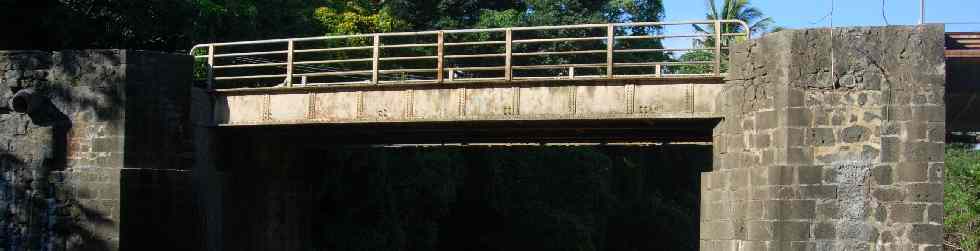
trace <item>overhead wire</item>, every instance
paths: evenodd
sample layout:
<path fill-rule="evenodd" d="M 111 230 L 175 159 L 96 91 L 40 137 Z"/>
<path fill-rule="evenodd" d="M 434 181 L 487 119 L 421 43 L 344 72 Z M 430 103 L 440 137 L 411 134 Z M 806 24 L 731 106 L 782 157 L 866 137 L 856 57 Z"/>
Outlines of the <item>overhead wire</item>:
<path fill-rule="evenodd" d="M 830 68 L 831 76 L 831 80 L 835 82 L 833 82 L 834 89 L 838 88 L 837 87 L 836 63 L 834 37 L 834 26 L 833 17 L 835 10 L 835 0 L 830 0 L 831 6 L 829 17 L 829 25 L 830 33 L 829 31 L 830 41 L 830 54 L 831 70 Z"/>
<path fill-rule="evenodd" d="M 881 3 L 881 14 L 883 19 L 886 26 L 890 25 L 886 14 L 886 0 L 882 0 Z"/>

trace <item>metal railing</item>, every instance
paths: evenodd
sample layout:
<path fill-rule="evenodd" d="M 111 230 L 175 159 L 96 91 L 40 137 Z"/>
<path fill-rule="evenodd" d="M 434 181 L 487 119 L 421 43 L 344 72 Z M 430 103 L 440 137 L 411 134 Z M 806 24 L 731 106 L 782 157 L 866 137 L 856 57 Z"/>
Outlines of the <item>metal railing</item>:
<path fill-rule="evenodd" d="M 198 74 L 209 89 L 276 86 L 281 87 L 352 84 L 435 83 L 473 81 L 518 81 L 523 80 L 709 77 L 723 75 L 729 41 L 751 38 L 748 25 L 740 20 L 710 20 L 704 21 L 620 23 L 427 31 L 313 37 L 202 44 L 194 46 L 190 51 L 202 67 Z M 694 31 L 682 34 L 668 34 L 666 27 L 691 27 L 694 25 L 710 25 L 709 33 Z M 700 41 L 684 48 L 666 48 L 663 42 L 669 39 L 696 39 Z M 723 26 L 741 26 L 741 33 L 723 33 Z M 686 59 L 673 53 L 693 53 L 700 55 Z"/>

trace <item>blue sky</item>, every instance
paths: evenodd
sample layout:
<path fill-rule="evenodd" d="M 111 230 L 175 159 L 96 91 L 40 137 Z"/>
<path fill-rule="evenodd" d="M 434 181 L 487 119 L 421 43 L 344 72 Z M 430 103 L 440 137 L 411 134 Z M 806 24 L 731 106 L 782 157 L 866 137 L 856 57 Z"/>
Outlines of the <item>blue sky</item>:
<path fill-rule="evenodd" d="M 776 21 L 777 25 L 789 28 L 829 27 L 829 19 L 823 19 L 831 10 L 831 0 L 751 0 L 751 3 Z M 886 25 L 882 13 L 882 0 L 835 0 L 833 20 L 835 27 L 844 26 L 875 26 Z M 926 0 L 926 22 L 980 22 L 980 0 Z M 698 20 L 705 19 L 706 6 L 703 0 L 664 0 L 666 15 L 665 21 Z M 889 24 L 896 25 L 912 25 L 917 23 L 919 18 L 919 0 L 885 0 L 885 11 Z M 971 25 L 947 25 L 947 31 L 980 31 L 980 23 Z M 690 42 L 673 40 L 665 42 L 666 47 L 687 46 Z M 671 33 L 686 33 L 691 30 L 687 27 L 673 27 L 666 32 Z M 720 8 L 721 0 L 715 0 Z"/>

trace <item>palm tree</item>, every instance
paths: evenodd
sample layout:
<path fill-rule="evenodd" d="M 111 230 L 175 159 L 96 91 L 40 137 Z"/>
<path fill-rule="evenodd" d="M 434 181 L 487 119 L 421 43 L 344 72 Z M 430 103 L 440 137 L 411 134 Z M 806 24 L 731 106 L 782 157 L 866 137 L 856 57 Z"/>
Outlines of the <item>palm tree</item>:
<path fill-rule="evenodd" d="M 725 0 L 720 12 L 717 7 L 714 0 L 705 0 L 707 6 L 709 11 L 706 15 L 707 20 L 740 20 L 750 25 L 748 28 L 751 33 L 769 32 L 769 27 L 774 23 L 772 19 L 768 17 L 764 17 L 763 13 L 757 8 L 750 6 L 749 0 Z M 677 60 L 681 62 L 692 62 L 696 61 L 705 62 L 709 62 L 713 60 L 715 56 L 713 52 L 706 50 L 693 50 L 681 55 Z M 701 74 L 713 72 L 713 66 L 704 64 L 694 64 L 686 65 L 682 64 L 676 68 L 676 73 L 695 74 Z M 722 23 L 720 34 L 729 34 L 746 32 L 746 27 L 736 23 Z M 715 39 L 712 35 L 707 37 L 693 40 L 693 44 L 694 48 L 715 47 Z M 723 48 L 729 47 L 732 43 L 744 40 L 747 36 L 724 36 L 721 42 Z M 708 34 L 715 34 L 715 27 L 712 23 L 711 25 L 692 25 L 697 32 Z M 722 60 L 719 71 L 724 72 L 728 70 L 727 62 L 725 59 L 729 51 L 722 48 L 721 53 Z"/>
<path fill-rule="evenodd" d="M 760 10 L 750 5 L 749 0 L 724 0 L 721 11 L 717 8 L 714 0 L 705 0 L 709 10 L 705 17 L 709 20 L 740 20 L 749 24 L 749 31 L 752 33 L 766 32 L 774 22 L 770 17 L 765 17 Z M 733 23 L 723 23 L 721 26 L 721 34 L 741 33 L 745 31 L 743 26 Z M 693 25 L 698 32 L 714 34 L 715 30 L 714 25 Z M 695 45 L 698 46 L 710 45 L 714 44 L 714 37 L 707 37 L 709 38 L 695 40 Z M 723 46 L 728 46 L 734 37 L 726 37 L 722 42 Z"/>

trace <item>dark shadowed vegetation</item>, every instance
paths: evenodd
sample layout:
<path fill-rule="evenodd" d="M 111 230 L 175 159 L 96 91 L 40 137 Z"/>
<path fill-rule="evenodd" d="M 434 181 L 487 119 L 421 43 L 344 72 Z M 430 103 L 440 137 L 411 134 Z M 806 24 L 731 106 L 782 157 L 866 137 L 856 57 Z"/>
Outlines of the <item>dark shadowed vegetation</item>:
<path fill-rule="evenodd" d="M 659 250 L 667 247 L 671 250 L 697 250 L 698 238 L 699 173 L 710 166 L 711 146 L 693 145 L 640 147 L 544 147 L 340 149 L 328 152 L 325 175 L 320 187 L 316 218 L 320 239 L 315 241 L 321 250 Z"/>
<path fill-rule="evenodd" d="M 275 1 L 253 0 L 157 0 L 135 1 L 113 0 L 0 0 L 0 22 L 11 25 L 5 26 L 8 35 L 0 41 L 0 49 L 38 49 L 42 50 L 104 48 L 145 49 L 163 51 L 186 51 L 194 44 L 200 43 L 325 35 L 441 29 L 642 21 L 659 21 L 663 16 L 664 10 L 660 0 L 541 0 L 507 1 L 453 0 L 390 0 L 384 1 L 362 0 L 287 0 Z"/>

